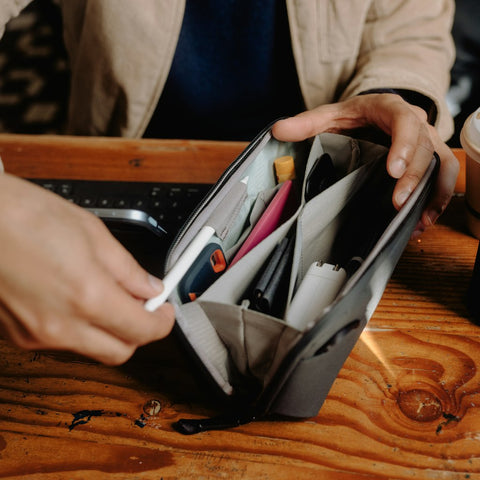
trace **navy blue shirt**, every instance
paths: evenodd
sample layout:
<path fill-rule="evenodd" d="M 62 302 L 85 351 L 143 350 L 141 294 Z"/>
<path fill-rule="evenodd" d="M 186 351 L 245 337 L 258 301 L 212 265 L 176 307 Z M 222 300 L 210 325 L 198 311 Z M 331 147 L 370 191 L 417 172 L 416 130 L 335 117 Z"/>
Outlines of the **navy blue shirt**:
<path fill-rule="evenodd" d="M 154 114 L 144 137 L 213 139 L 226 140 L 250 140 L 264 127 L 279 117 L 293 115 L 302 111 L 304 107 L 292 54 L 285 2 L 276 0 L 187 0 L 181 32 L 169 76 Z"/>

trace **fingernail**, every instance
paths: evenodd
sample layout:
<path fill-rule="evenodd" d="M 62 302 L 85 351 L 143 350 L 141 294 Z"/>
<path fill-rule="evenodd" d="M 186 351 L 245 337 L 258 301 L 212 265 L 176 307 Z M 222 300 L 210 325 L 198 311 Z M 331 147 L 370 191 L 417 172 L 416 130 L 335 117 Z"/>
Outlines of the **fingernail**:
<path fill-rule="evenodd" d="M 161 280 L 154 276 L 149 274 L 148 277 L 150 283 L 152 287 L 156 290 L 160 292 L 163 291 L 163 283 Z"/>
<path fill-rule="evenodd" d="M 430 209 L 426 211 L 425 216 L 425 223 L 430 226 L 434 224 L 441 214 L 443 212 L 444 208 L 443 208 L 439 211 L 435 209 Z"/>
<path fill-rule="evenodd" d="M 392 175 L 396 178 L 398 178 L 402 176 L 406 170 L 406 163 L 404 159 L 402 158 L 398 158 L 393 161 L 391 168 Z"/>
<path fill-rule="evenodd" d="M 406 190 L 405 191 L 401 191 L 396 197 L 396 200 L 399 206 L 403 206 L 403 205 L 409 197 L 411 193 L 410 191 Z"/>

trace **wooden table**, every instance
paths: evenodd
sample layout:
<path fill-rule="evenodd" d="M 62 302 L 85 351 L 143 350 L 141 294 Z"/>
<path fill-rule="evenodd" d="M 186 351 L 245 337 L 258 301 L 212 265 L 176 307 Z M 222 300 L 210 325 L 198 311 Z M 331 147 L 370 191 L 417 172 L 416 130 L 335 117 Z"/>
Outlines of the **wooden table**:
<path fill-rule="evenodd" d="M 172 338 L 140 349 L 133 359 L 120 368 L 109 368 L 69 354 L 26 352 L 0 341 L 0 478 L 59 479 L 153 479 L 182 478 L 205 479 L 413 479 L 480 479 L 480 328 L 469 322 L 464 301 L 478 242 L 465 232 L 462 195 L 455 197 L 438 224 L 428 230 L 419 240 L 410 242 L 369 325 L 346 362 L 317 418 L 300 421 L 257 422 L 227 431 L 209 432 L 188 438 L 173 431 L 171 423 L 182 416 L 200 417 L 216 413 L 203 388 L 198 388 Z M 213 182 L 229 162 L 244 148 L 241 143 L 35 137 L 4 135 L 0 137 L 0 154 L 8 171 L 22 176 Z M 464 190 L 464 169 L 456 188 Z"/>

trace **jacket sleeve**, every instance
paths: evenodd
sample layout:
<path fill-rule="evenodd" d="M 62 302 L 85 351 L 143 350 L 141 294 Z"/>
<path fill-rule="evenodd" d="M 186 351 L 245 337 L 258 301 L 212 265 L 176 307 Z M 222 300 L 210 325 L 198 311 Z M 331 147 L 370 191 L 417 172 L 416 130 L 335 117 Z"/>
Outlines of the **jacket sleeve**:
<path fill-rule="evenodd" d="M 0 11 L 0 38 L 3 36 L 5 29 L 6 24 L 20 13 L 22 9 L 26 7 L 32 0 L 2 0 Z"/>
<path fill-rule="evenodd" d="M 454 58 L 454 45 L 450 34 L 454 13 L 454 0 L 374 0 L 370 6 L 363 32 L 355 73 L 343 93 L 342 99 L 354 96 L 366 91 L 386 88 L 390 89 L 411 91 L 433 100 L 436 112 L 435 125 L 443 139 L 447 139 L 453 132 L 453 123 L 445 102 L 445 95 L 449 85 L 449 74 Z"/>

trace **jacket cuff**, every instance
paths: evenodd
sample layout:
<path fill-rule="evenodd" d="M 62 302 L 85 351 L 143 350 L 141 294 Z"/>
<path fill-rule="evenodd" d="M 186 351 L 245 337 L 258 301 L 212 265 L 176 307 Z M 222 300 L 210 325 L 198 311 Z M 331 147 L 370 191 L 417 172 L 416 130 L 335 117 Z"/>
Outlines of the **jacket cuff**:
<path fill-rule="evenodd" d="M 423 109 L 427 114 L 427 120 L 429 124 L 434 125 L 437 117 L 437 109 L 433 100 L 424 95 L 414 91 L 403 89 L 378 88 L 372 89 L 361 92 L 359 95 L 382 93 L 387 93 L 396 94 L 402 97 L 406 101 L 411 104 L 419 107 Z"/>

